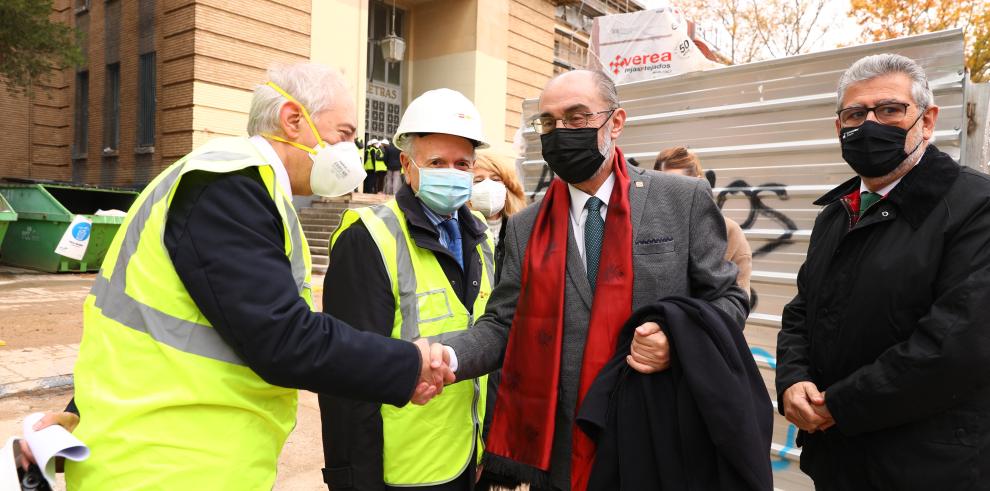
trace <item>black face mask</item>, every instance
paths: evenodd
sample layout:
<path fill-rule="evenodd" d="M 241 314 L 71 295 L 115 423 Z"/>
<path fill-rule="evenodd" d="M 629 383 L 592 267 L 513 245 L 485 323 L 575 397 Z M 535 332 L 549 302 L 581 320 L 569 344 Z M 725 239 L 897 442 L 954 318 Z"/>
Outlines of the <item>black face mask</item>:
<path fill-rule="evenodd" d="M 541 134 L 542 156 L 554 173 L 567 183 L 574 184 L 580 183 L 589 179 L 596 173 L 603 163 L 606 157 L 601 154 L 598 145 L 598 128 L 558 128 L 547 134 Z"/>
<path fill-rule="evenodd" d="M 840 135 L 843 158 L 858 175 L 865 177 L 880 177 L 890 173 L 919 148 L 923 140 L 909 153 L 905 152 L 904 148 L 908 132 L 920 118 L 906 130 L 897 126 L 885 125 L 874 121 L 868 120 L 858 127 L 841 128 Z"/>

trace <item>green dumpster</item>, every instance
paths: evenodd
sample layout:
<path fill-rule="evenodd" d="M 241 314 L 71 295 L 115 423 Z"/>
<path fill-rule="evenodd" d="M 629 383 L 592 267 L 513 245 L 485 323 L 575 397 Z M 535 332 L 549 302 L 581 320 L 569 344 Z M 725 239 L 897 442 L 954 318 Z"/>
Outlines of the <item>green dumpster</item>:
<path fill-rule="evenodd" d="M 96 215 L 97 210 L 116 210 L 127 211 L 139 194 L 133 191 L 81 187 L 61 184 L 25 184 L 0 182 L 0 192 L 17 214 L 17 221 L 10 223 L 6 239 L 0 247 L 0 262 L 16 266 L 50 272 L 77 272 L 98 271 L 112 241 L 124 217 Z M 54 251 L 75 215 L 83 215 L 92 220 L 92 226 L 86 251 L 80 262 L 60 255 Z"/>
<path fill-rule="evenodd" d="M 0 195 L 0 244 L 1 246 L 10 223 L 17 220 L 17 215 L 3 197 L 4 196 Z"/>

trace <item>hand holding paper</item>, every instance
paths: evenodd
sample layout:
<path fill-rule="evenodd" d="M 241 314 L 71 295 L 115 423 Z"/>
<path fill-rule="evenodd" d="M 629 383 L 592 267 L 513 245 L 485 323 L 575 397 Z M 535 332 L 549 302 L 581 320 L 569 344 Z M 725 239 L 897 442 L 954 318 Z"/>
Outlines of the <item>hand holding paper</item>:
<path fill-rule="evenodd" d="M 46 415 L 42 413 L 33 413 L 25 418 L 23 425 L 24 438 L 21 443 L 26 442 L 28 449 L 50 485 L 54 485 L 55 479 L 55 457 L 62 457 L 81 462 L 89 457 L 89 449 L 77 438 L 61 425 L 65 424 L 73 429 L 78 420 L 64 417 L 65 413 L 59 413 Z M 35 424 L 40 422 L 49 424 L 38 430 L 34 430 Z M 42 422 L 43 418 L 48 421 Z"/>

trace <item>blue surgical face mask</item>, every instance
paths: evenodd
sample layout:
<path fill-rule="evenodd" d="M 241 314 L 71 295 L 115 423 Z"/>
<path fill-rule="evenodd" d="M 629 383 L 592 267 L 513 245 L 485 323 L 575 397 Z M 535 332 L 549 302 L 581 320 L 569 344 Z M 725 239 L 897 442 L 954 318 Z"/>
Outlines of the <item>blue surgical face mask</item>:
<path fill-rule="evenodd" d="M 435 212 L 441 215 L 449 215 L 465 204 L 470 198 L 473 185 L 473 173 L 450 168 L 425 168 L 418 166 L 414 160 L 410 159 L 417 168 L 419 173 L 419 189 L 415 195 Z"/>

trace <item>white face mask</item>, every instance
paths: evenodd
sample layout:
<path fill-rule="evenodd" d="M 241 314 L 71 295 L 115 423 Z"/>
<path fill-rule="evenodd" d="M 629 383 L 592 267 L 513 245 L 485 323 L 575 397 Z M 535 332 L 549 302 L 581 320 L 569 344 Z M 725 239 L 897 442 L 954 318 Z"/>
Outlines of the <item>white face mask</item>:
<path fill-rule="evenodd" d="M 486 178 L 482 181 L 478 182 L 474 184 L 471 196 L 471 207 L 489 218 L 499 213 L 503 210 L 505 202 L 507 190 L 503 183 Z"/>
<path fill-rule="evenodd" d="M 324 141 L 319 133 L 314 122 L 306 108 L 294 98 L 273 82 L 266 83 L 288 100 L 298 104 L 303 116 L 316 139 L 317 145 L 313 148 L 270 134 L 263 134 L 265 137 L 288 144 L 308 153 L 313 163 L 311 170 L 310 181 L 311 190 L 315 194 L 328 197 L 337 197 L 349 193 L 359 186 L 367 175 L 364 169 L 363 161 L 356 145 L 352 142 L 344 141 L 331 145 Z"/>
<path fill-rule="evenodd" d="M 341 196 L 352 191 L 360 185 L 366 176 L 359 151 L 354 143 L 345 141 L 332 145 L 325 145 L 316 147 L 316 153 L 310 154 L 313 164 L 311 171 L 310 182 L 311 188 L 314 194 L 329 197 Z"/>

